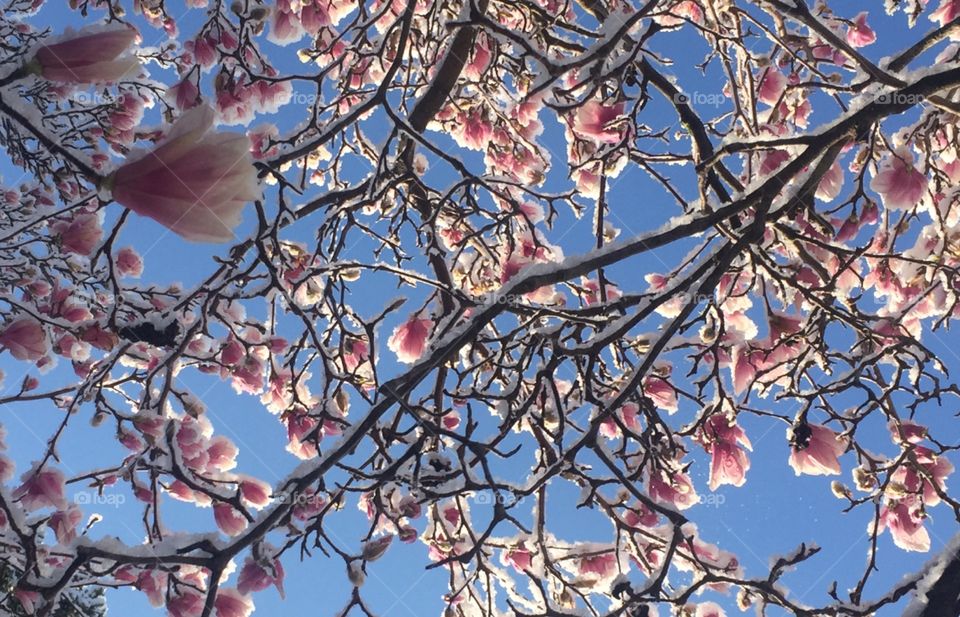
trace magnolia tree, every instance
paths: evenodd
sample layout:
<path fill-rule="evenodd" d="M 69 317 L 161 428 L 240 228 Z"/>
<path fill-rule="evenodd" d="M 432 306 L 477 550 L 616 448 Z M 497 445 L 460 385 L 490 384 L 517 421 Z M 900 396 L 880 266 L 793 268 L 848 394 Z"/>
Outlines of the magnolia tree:
<path fill-rule="evenodd" d="M 0 341 L 5 378 L 1 419 L 10 431 L 0 459 L 0 559 L 9 582 L 0 605 L 22 614 L 55 615 L 81 594 L 131 587 L 174 617 L 245 617 L 268 587 L 283 591 L 284 570 L 310 556 L 342 572 L 341 594 L 327 614 L 373 614 L 364 583 L 382 556 L 406 543 L 449 584 L 436 592 L 448 615 L 602 615 L 718 617 L 749 609 L 763 615 L 875 615 L 902 610 L 929 617 L 960 613 L 958 545 L 931 533 L 932 515 L 949 531 L 960 506 L 948 489 L 958 437 L 950 428 L 960 391 L 951 380 L 948 334 L 960 291 L 960 142 L 960 1 L 889 0 L 871 13 L 800 0 L 506 0 L 406 1 L 297 0 L 71 1 L 9 0 L 0 14 L 0 140 L 6 153 L 0 222 Z M 781 482 L 808 482 L 825 496 L 819 515 L 868 519 L 853 565 L 811 606 L 782 583 L 788 571 L 815 568 L 817 537 L 795 538 L 797 548 L 748 573 L 735 549 L 711 537 L 703 496 L 771 488 L 754 477 L 763 468 L 782 470 Z M 286 443 L 284 473 L 265 479 L 248 470 L 261 440 L 230 438 L 243 432 L 204 395 L 218 383 L 230 384 L 235 403 L 260 409 Z M 26 459 L 19 432 L 32 417 L 57 418 Z M 900 569 L 896 552 L 940 553 L 914 573 Z M 772 431 L 784 456 L 751 458 L 751 446 Z M 169 254 L 199 255 L 187 272 L 164 269 Z M 592 515 L 589 542 L 569 523 L 584 511 Z M 134 510 L 99 507 L 130 494 Z M 87 454 L 62 445 L 82 431 Z M 896 573 L 892 584 L 875 584 L 883 567 Z M 350 518 L 352 534 L 329 531 Z"/>

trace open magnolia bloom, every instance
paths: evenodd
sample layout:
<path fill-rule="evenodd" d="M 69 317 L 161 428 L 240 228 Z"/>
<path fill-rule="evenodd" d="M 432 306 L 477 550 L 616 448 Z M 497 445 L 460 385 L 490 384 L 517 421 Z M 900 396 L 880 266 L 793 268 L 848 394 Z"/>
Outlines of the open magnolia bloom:
<path fill-rule="evenodd" d="M 201 105 L 185 112 L 174 124 L 165 139 L 151 151 L 134 154 L 103 183 L 117 202 L 140 215 L 149 217 L 188 240 L 196 242 L 226 242 L 234 237 L 233 231 L 241 221 L 244 206 L 261 195 L 249 150 L 249 142 L 243 134 L 210 132 L 214 119 L 214 112 L 209 106 Z"/>

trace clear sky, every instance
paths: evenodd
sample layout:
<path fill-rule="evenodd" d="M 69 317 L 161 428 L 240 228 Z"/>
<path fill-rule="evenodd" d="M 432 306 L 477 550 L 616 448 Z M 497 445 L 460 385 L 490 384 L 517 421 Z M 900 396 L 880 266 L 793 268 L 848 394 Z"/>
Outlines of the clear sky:
<path fill-rule="evenodd" d="M 799 600 L 813 605 L 830 601 L 826 593 L 832 581 L 838 580 L 840 592 L 857 581 L 867 559 L 867 524 L 873 512 L 865 508 L 841 516 L 844 503 L 831 496 L 829 477 L 795 477 L 786 460 L 789 452 L 783 423 L 744 415 L 742 422 L 753 442 L 752 465 L 744 488 L 721 487 L 715 494 L 707 490 L 706 455 L 693 451 L 693 480 L 704 501 L 688 513 L 698 522 L 703 538 L 737 554 L 748 575 L 764 576 L 773 555 L 789 552 L 805 541 L 821 545 L 823 551 L 783 580 Z M 236 395 L 228 383 L 186 372 L 181 378 L 204 400 L 215 428 L 232 439 L 240 448 L 238 470 L 272 482 L 284 478 L 299 461 L 285 451 L 286 433 L 276 418 L 263 409 L 257 396 Z M 427 570 L 426 547 L 420 543 L 397 545 L 370 567 L 364 592 L 380 616 L 440 615 L 446 577 L 442 570 Z M 330 615 L 348 600 L 347 584 L 341 561 L 328 560 L 318 551 L 300 564 L 291 550 L 285 563 L 287 599 L 282 600 L 273 588 L 254 595 L 259 615 Z M 125 228 L 122 243 L 139 247 L 146 265 L 141 281 L 191 286 L 215 268 L 211 256 L 224 253 L 221 247 L 187 243 L 147 219 L 137 217 Z M 612 221 L 626 236 L 657 228 L 678 210 L 645 173 L 633 167 L 611 182 Z M 43 403 L 1 407 L 0 420 L 9 432 L 8 442 L 20 475 L 39 454 L 61 417 L 60 412 Z M 116 462 L 124 453 L 105 428 L 89 427 L 88 408 L 73 423 L 59 450 L 65 472 Z M 556 534 L 572 539 L 610 540 L 612 530 L 599 517 L 575 508 L 577 490 L 558 488 L 550 505 Z M 694 65 L 702 61 L 706 50 L 692 35 L 688 44 L 680 44 L 678 37 L 667 38 L 676 46 L 657 50 L 675 60 L 673 70 L 687 90 L 718 95 L 721 84 L 713 72 L 703 76 Z M 899 551 L 884 533 L 879 544 L 879 570 L 870 581 L 867 597 L 880 595 L 904 575 L 917 569 L 930 556 Z M 106 519 L 93 529 L 93 536 L 117 535 L 130 544 L 142 539 L 139 504 L 122 488 L 120 503 L 96 504 Z M 570 255 L 591 248 L 590 216 L 576 219 L 565 212 L 547 238 Z M 643 273 L 667 270 L 692 244 L 661 249 L 608 272 L 612 280 L 638 279 Z M 880 39 L 864 53 L 874 61 L 899 49 L 906 24 L 902 14 L 889 19 L 877 8 L 869 19 Z M 188 531 L 215 531 L 211 512 L 171 501 L 166 507 L 167 527 Z M 378 288 L 376 279 L 370 279 L 352 301 L 361 313 L 375 314 L 386 299 L 403 294 L 419 300 L 423 289 Z M 331 518 L 331 533 L 356 547 L 368 523 L 351 503 L 343 514 Z M 563 133 L 557 125 L 547 125 L 545 139 L 556 164 L 546 188 L 567 188 Z M 111 615 L 155 615 L 140 592 L 124 589 L 108 592 Z M 960 370 L 956 335 L 941 331 L 927 335 L 926 342 L 947 365 Z M 936 551 L 957 530 L 948 508 L 934 508 L 928 526 Z M 59 2 L 49 2 L 34 19 L 57 32 L 79 20 Z M 919 419 L 942 430 L 944 438 L 959 438 L 953 408 L 929 409 Z M 7 355 L 0 356 L 5 395 L 18 388 L 25 369 L 23 364 L 10 362 Z M 250 127 L 267 120 L 286 130 L 302 119 L 302 107 L 292 103 L 273 118 L 257 118 Z M 880 421 L 861 433 L 875 441 L 877 451 L 896 453 Z M 277 53 L 279 68 L 302 70 L 292 47 L 281 49 L 265 42 L 267 50 Z M 71 379 L 70 368 L 64 363 L 42 379 L 45 388 Z M 289 238 L 309 242 L 313 232 L 309 219 L 285 232 Z M 769 399 L 753 401 L 755 406 L 793 415 L 792 404 Z M 4 185 L 16 185 L 23 176 L 5 159 L 0 164 Z M 147 45 L 163 42 L 162 35 L 135 17 Z M 194 9 L 179 22 L 184 41 L 202 13 Z M 836 108 L 817 104 L 812 125 L 828 121 Z M 661 116 L 649 124 L 658 126 L 669 109 L 655 100 L 644 113 Z M 379 368 L 381 376 L 395 374 L 400 368 L 388 354 Z M 735 613 L 732 597 L 709 597 Z M 157 79 L 172 84 L 173 76 L 150 67 Z M 403 314 L 401 310 L 380 331 L 389 333 Z M 430 135 L 443 148 L 453 143 L 446 135 Z M 478 154 L 467 153 L 467 161 L 476 168 L 483 164 Z M 252 228 L 253 216 L 249 212 L 237 236 Z M 675 420 L 679 425 L 693 413 L 682 407 Z M 838 8 L 852 11 L 862 3 L 838 2 Z M 923 18 L 910 39 L 931 26 Z M 846 456 L 843 480 L 849 484 L 850 455 Z M 438 179 L 447 173 L 431 154 L 434 165 Z M 359 256 L 370 249 L 361 244 L 351 249 Z M 903 603 L 880 615 L 898 615 Z M 378 143 L 374 121 L 369 138 Z M 148 114 L 146 123 L 159 122 L 155 114 Z M 356 404 L 351 414 L 363 413 Z M 482 502 L 473 511 L 483 512 Z"/>

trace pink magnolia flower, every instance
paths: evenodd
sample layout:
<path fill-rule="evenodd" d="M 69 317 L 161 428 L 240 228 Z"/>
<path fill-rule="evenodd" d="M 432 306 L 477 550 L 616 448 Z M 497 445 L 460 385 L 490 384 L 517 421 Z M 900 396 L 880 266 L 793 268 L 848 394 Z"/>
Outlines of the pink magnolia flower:
<path fill-rule="evenodd" d="M 796 475 L 804 474 L 813 475 L 834 475 L 839 474 L 841 470 L 838 458 L 847 448 L 847 439 L 838 439 L 838 434 L 825 426 L 803 423 L 791 429 L 792 434 L 789 464 L 794 470 Z"/>
<path fill-rule="evenodd" d="M 198 591 L 192 589 L 182 588 L 181 593 L 170 598 L 166 605 L 169 617 L 198 617 L 202 614 L 204 603 L 204 596 Z"/>
<path fill-rule="evenodd" d="M 6 483 L 13 477 L 15 469 L 15 464 L 11 459 L 4 455 L 0 455 L 0 483 Z"/>
<path fill-rule="evenodd" d="M 923 524 L 923 515 L 915 496 L 905 499 L 885 504 L 881 507 L 879 522 L 879 531 L 889 530 L 895 545 L 904 550 L 908 551 L 925 552 L 930 549 L 930 537 Z"/>
<path fill-rule="evenodd" d="M 573 131 L 582 138 L 599 143 L 615 144 L 621 141 L 625 132 L 624 126 L 618 121 L 622 119 L 624 108 L 623 102 L 612 105 L 605 105 L 597 101 L 588 101 L 576 111 L 573 121 Z"/>
<path fill-rule="evenodd" d="M 595 574 L 600 578 L 606 578 L 614 574 L 617 568 L 617 559 L 615 553 L 609 552 L 597 555 L 581 557 L 578 561 L 578 570 L 581 575 L 591 574 Z"/>
<path fill-rule="evenodd" d="M 836 198 L 842 189 L 844 177 L 844 173 L 842 168 L 838 162 L 834 162 L 828 169 L 821 179 L 816 190 L 815 196 L 822 201 L 829 202 Z"/>
<path fill-rule="evenodd" d="M 254 605 L 252 599 L 248 596 L 233 588 L 220 589 L 214 601 L 215 613 L 216 617 L 247 617 L 254 611 Z"/>
<path fill-rule="evenodd" d="M 190 503 L 195 503 L 203 507 L 209 506 L 212 502 L 212 498 L 205 494 L 199 491 L 195 491 L 180 480 L 174 480 L 167 488 L 168 493 L 173 497 L 178 500 Z"/>
<path fill-rule="evenodd" d="M 605 302 L 611 302 L 620 298 L 622 294 L 618 288 L 611 283 L 605 282 L 602 291 L 598 280 L 592 279 L 584 279 L 580 282 L 583 288 L 583 292 L 582 296 L 587 306 L 593 306 Z"/>
<path fill-rule="evenodd" d="M 638 503 L 624 512 L 623 519 L 626 524 L 632 527 L 652 527 L 656 525 L 659 519 L 659 515 L 641 502 Z"/>
<path fill-rule="evenodd" d="M 35 361 L 44 356 L 47 350 L 47 340 L 45 332 L 41 324 L 31 317 L 21 317 L 9 323 L 0 334 L 0 345 L 8 349 L 13 357 L 19 360 L 26 360 Z"/>
<path fill-rule="evenodd" d="M 349 371 L 354 371 L 359 366 L 370 359 L 370 347 L 367 343 L 366 339 L 351 337 L 344 338 L 343 343 L 343 365 Z"/>
<path fill-rule="evenodd" d="M 722 608 L 713 602 L 698 603 L 694 617 L 725 617 L 726 615 Z"/>
<path fill-rule="evenodd" d="M 481 32 L 477 39 L 472 51 L 471 57 L 469 62 L 464 69 L 464 75 L 469 79 L 475 81 L 479 80 L 489 65 L 492 57 L 491 48 L 493 47 L 491 39 L 486 33 Z"/>
<path fill-rule="evenodd" d="M 812 44 L 812 54 L 815 59 L 839 65 L 845 64 L 846 58 L 842 52 L 817 38 Z"/>
<path fill-rule="evenodd" d="M 941 26 L 954 20 L 960 13 L 960 0 L 942 0 L 935 11 L 930 14 L 930 20 L 937 22 Z"/>
<path fill-rule="evenodd" d="M 115 257 L 115 266 L 118 273 L 122 276 L 129 276 L 135 278 L 139 278 L 143 270 L 143 262 L 141 257 L 135 249 L 131 247 L 124 247 L 119 250 Z"/>
<path fill-rule="evenodd" d="M 445 414 L 441 417 L 441 422 L 444 428 L 448 430 L 452 431 L 459 427 L 461 420 L 459 413 L 455 411 L 452 411 Z"/>
<path fill-rule="evenodd" d="M 36 613 L 36 610 L 41 603 L 41 596 L 38 592 L 19 589 L 15 589 L 14 595 L 23 609 L 27 614 L 32 615 Z"/>
<path fill-rule="evenodd" d="M 903 485 L 908 493 L 920 495 L 925 505 L 930 506 L 938 505 L 942 501 L 937 489 L 942 492 L 946 489 L 945 483 L 946 479 L 954 470 L 952 463 L 943 456 L 939 456 L 928 448 L 921 446 L 913 446 L 912 457 L 915 463 L 907 463 L 899 466 L 892 476 L 892 480 Z"/>
<path fill-rule="evenodd" d="M 83 517 L 82 511 L 75 505 L 71 504 L 65 510 L 59 510 L 52 515 L 46 524 L 53 530 L 58 543 L 65 544 L 72 542 L 76 537 L 76 529 Z"/>
<path fill-rule="evenodd" d="M 236 457 L 238 453 L 238 449 L 229 438 L 221 435 L 210 440 L 210 444 L 206 451 L 209 458 L 207 464 L 208 469 L 220 471 L 226 471 L 236 466 Z"/>
<path fill-rule="evenodd" d="M 124 94 L 122 98 L 113 109 L 108 118 L 108 126 L 104 136 L 107 141 L 116 145 L 126 145 L 132 143 L 135 139 L 137 130 L 143 119 L 145 104 L 141 97 L 128 92 Z"/>
<path fill-rule="evenodd" d="M 86 213 L 78 215 L 70 221 L 60 221 L 52 226 L 52 231 L 58 235 L 61 245 L 66 251 L 82 255 L 89 255 L 100 243 L 103 234 L 98 215 Z"/>
<path fill-rule="evenodd" d="M 185 79 L 180 82 L 168 88 L 166 94 L 166 98 L 172 102 L 176 108 L 182 111 L 197 106 L 200 102 L 200 91 L 196 84 L 190 79 Z"/>
<path fill-rule="evenodd" d="M 648 491 L 651 498 L 656 502 L 670 505 L 679 509 L 686 509 L 696 504 L 699 500 L 689 476 L 685 473 L 679 471 L 671 472 L 661 471 L 651 472 L 648 485 Z"/>
<path fill-rule="evenodd" d="M 486 150 L 491 138 L 493 131 L 493 126 L 483 110 L 479 107 L 471 109 L 467 114 L 461 114 L 460 123 L 454 136 L 459 136 L 458 143 L 472 150 L 482 151 Z"/>
<path fill-rule="evenodd" d="M 657 407 L 671 413 L 675 413 L 678 409 L 677 393 L 675 388 L 668 382 L 664 379 L 654 376 L 648 376 L 643 383 L 643 394 L 652 400 Z"/>
<path fill-rule="evenodd" d="M 41 46 L 27 67 L 49 81 L 78 84 L 115 82 L 131 74 L 139 68 L 139 60 L 133 55 L 123 55 L 136 40 L 138 36 L 136 32 L 124 25 L 80 31 L 77 35 L 57 43 Z"/>
<path fill-rule="evenodd" d="M 261 160 L 275 155 L 278 151 L 278 146 L 274 143 L 279 135 L 279 130 L 274 124 L 266 124 L 257 127 L 248 132 L 248 138 L 250 141 L 250 149 L 252 157 L 257 160 Z"/>
<path fill-rule="evenodd" d="M 722 414 L 710 416 L 705 422 L 701 439 L 705 448 L 711 455 L 711 464 L 709 486 L 711 490 L 716 490 L 720 485 L 728 484 L 738 487 L 744 484 L 746 477 L 746 473 L 750 468 L 750 461 L 745 452 L 738 445 L 739 443 L 749 450 L 751 446 L 750 442 L 742 428 Z"/>
<path fill-rule="evenodd" d="M 231 504 L 220 502 L 213 506 L 215 520 L 218 527 L 222 532 L 229 536 L 235 536 L 241 533 L 247 528 L 248 522 L 246 518 L 237 510 Z"/>
<path fill-rule="evenodd" d="M 773 69 L 768 69 L 761 77 L 757 93 L 758 99 L 762 102 L 772 106 L 777 104 L 785 90 L 788 82 L 787 77 L 778 71 Z"/>
<path fill-rule="evenodd" d="M 314 492 L 308 490 L 299 494 L 292 510 L 292 516 L 301 521 L 306 521 L 320 513 L 326 505 L 326 502 L 322 495 L 319 495 Z"/>
<path fill-rule="evenodd" d="M 886 157 L 878 166 L 878 172 L 871 181 L 870 188 L 880 194 L 882 200 L 885 207 L 896 210 L 912 208 L 920 202 L 926 189 L 927 181 L 926 176 L 913 166 L 913 156 L 905 150 L 900 150 L 894 155 Z"/>
<path fill-rule="evenodd" d="M 838 242 L 846 242 L 851 240 L 856 237 L 861 227 L 859 218 L 855 213 L 851 213 L 847 218 L 840 221 L 835 219 L 834 224 L 839 226 L 836 233 L 835 238 Z"/>
<path fill-rule="evenodd" d="M 196 60 L 202 67 L 207 68 L 211 67 L 216 62 L 217 56 L 217 40 L 213 37 L 209 35 L 199 37 L 192 41 L 188 41 L 186 45 L 187 49 L 192 51 Z"/>
<path fill-rule="evenodd" d="M 412 363 L 417 361 L 423 353 L 433 324 L 432 320 L 419 318 L 413 314 L 407 321 L 396 328 L 388 341 L 388 348 L 396 354 L 400 362 L 407 363 Z"/>
<path fill-rule="evenodd" d="M 891 422 L 888 427 L 895 442 L 900 444 L 909 443 L 915 444 L 921 442 L 926 438 L 928 431 L 926 427 L 908 420 L 902 420 L 898 422 Z"/>
<path fill-rule="evenodd" d="M 271 16 L 270 27 L 268 35 L 268 40 L 278 45 L 284 46 L 292 42 L 299 40 L 304 34 L 304 30 L 292 5 L 295 4 L 290 0 L 278 0 Z"/>
<path fill-rule="evenodd" d="M 322 27 L 331 24 L 330 16 L 322 2 L 306 0 L 301 7 L 300 20 L 305 30 L 312 35 L 316 35 Z"/>
<path fill-rule="evenodd" d="M 620 419 L 621 423 L 629 429 L 632 433 L 639 434 L 642 430 L 638 417 L 639 407 L 633 403 L 625 403 L 623 406 L 616 410 L 615 415 Z M 620 429 L 613 417 L 608 417 L 600 423 L 599 433 L 603 436 L 609 439 L 615 439 L 620 437 L 621 433 Z"/>
<path fill-rule="evenodd" d="M 733 350 L 733 361 L 731 366 L 733 375 L 734 391 L 738 395 L 748 390 L 759 371 L 766 367 L 765 353 L 761 350 L 752 350 L 744 345 L 737 345 Z"/>
<path fill-rule="evenodd" d="M 265 506 L 269 503 L 272 490 L 269 484 L 258 479 L 250 477 L 245 477 L 240 481 L 239 488 L 242 499 L 247 503 L 255 507 L 261 507 Z"/>
<path fill-rule="evenodd" d="M 283 581 L 284 577 L 284 571 L 279 559 L 273 560 L 272 569 L 264 567 L 251 557 L 247 557 L 238 577 L 237 588 L 240 593 L 246 594 L 263 590 L 272 585 L 276 587 L 281 597 L 284 597 Z"/>
<path fill-rule="evenodd" d="M 246 84 L 242 82 L 225 81 L 221 80 L 216 83 L 216 106 L 219 120 L 226 124 L 238 124 L 247 125 L 255 116 L 254 102 L 255 92 Z"/>
<path fill-rule="evenodd" d="M 243 208 L 246 203 L 258 198 L 260 194 L 247 140 L 244 135 L 232 133 L 208 133 L 213 121 L 214 111 L 203 104 L 185 112 L 173 126 L 165 141 L 151 152 L 122 165 L 106 182 L 115 200 L 139 214 L 153 219 L 188 240 L 199 242 L 224 242 L 233 238 L 233 230 L 240 222 Z"/>
<path fill-rule="evenodd" d="M 510 566 L 520 572 L 530 570 L 532 565 L 532 554 L 524 547 L 521 544 L 519 547 L 503 551 L 501 560 L 504 565 Z"/>
<path fill-rule="evenodd" d="M 600 166 L 599 162 L 592 165 L 586 165 L 580 166 L 572 171 L 571 178 L 574 182 L 578 191 L 586 197 L 595 198 L 599 196 Z"/>
<path fill-rule="evenodd" d="M 13 493 L 14 500 L 18 500 L 26 510 L 34 510 L 46 507 L 53 507 L 59 509 L 67 509 L 67 502 L 64 496 L 64 487 L 65 479 L 63 473 L 56 469 L 45 469 L 38 472 L 35 468 L 27 472 L 21 477 L 22 483 Z"/>
<path fill-rule="evenodd" d="M 145 594 L 151 606 L 157 608 L 163 606 L 167 588 L 168 577 L 167 573 L 161 570 L 150 569 L 142 571 L 137 577 L 135 587 Z"/>
<path fill-rule="evenodd" d="M 852 21 L 848 26 L 846 34 L 846 40 L 852 47 L 863 47 L 871 44 L 876 41 L 876 34 L 870 26 L 866 23 L 868 12 L 860 12 Z"/>
<path fill-rule="evenodd" d="M 700 6 L 694 0 L 682 0 L 671 7 L 667 13 L 661 14 L 654 17 L 654 21 L 665 28 L 675 27 L 685 24 L 688 20 L 695 23 L 702 23 L 703 19 L 703 12 Z"/>
<path fill-rule="evenodd" d="M 764 152 L 761 157 L 760 170 L 761 175 L 768 175 L 779 169 L 785 163 L 791 159 L 790 155 L 787 151 L 778 149 L 772 149 Z"/>

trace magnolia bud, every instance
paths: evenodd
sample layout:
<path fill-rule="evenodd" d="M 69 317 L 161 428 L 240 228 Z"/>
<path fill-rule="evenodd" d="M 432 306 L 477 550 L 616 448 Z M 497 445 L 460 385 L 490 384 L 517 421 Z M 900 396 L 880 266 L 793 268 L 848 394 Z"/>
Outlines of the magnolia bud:
<path fill-rule="evenodd" d="M 348 579 L 355 587 L 359 587 L 363 585 L 365 581 L 365 574 L 362 569 L 360 561 L 351 561 L 348 565 L 347 571 Z"/>
<path fill-rule="evenodd" d="M 358 268 L 346 268 L 339 271 L 340 277 L 343 281 L 353 282 L 359 279 L 362 271 Z"/>
<path fill-rule="evenodd" d="M 389 535 L 376 539 L 372 540 L 364 544 L 362 552 L 362 558 L 366 561 L 374 561 L 383 556 L 393 540 L 393 535 Z"/>
<path fill-rule="evenodd" d="M 906 496 L 907 492 L 906 487 L 902 483 L 890 481 L 886 487 L 884 494 L 888 497 L 897 499 Z"/>
<path fill-rule="evenodd" d="M 865 492 L 869 491 L 876 486 L 876 479 L 872 473 L 862 467 L 856 467 L 853 471 L 853 476 L 857 489 Z"/>
<path fill-rule="evenodd" d="M 850 489 L 846 487 L 843 483 L 835 480 L 831 484 L 831 489 L 835 497 L 839 499 L 845 499 L 849 498 L 851 493 Z"/>

